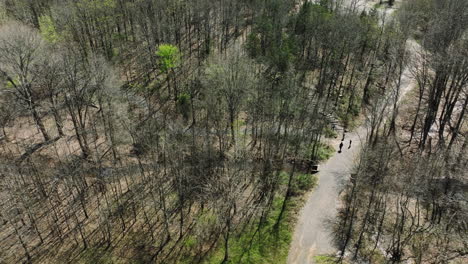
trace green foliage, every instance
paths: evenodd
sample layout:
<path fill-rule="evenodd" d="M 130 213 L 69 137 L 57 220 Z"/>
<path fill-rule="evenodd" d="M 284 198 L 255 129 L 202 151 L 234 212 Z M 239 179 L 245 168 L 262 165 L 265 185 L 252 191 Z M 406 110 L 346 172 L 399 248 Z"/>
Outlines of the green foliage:
<path fill-rule="evenodd" d="M 186 119 L 187 120 L 190 114 L 190 95 L 186 93 L 181 93 L 177 98 L 177 107 L 180 113 L 183 115 L 184 119 Z"/>
<path fill-rule="evenodd" d="M 112 8 L 116 7 L 116 1 L 114 0 L 102 0 L 104 1 L 99 1 L 97 2 L 101 2 L 103 6 L 103 7 L 108 8 Z"/>
<path fill-rule="evenodd" d="M 316 26 L 322 26 L 326 23 L 331 22 L 332 16 L 333 18 L 333 13 L 329 11 L 327 7 L 326 8 L 326 3 L 322 4 L 318 4 L 307 2 L 302 7 L 299 13 L 297 14 L 296 19 L 297 24 L 296 26 L 297 34 L 305 34 L 309 30 L 314 30 Z"/>
<path fill-rule="evenodd" d="M 314 259 L 315 263 L 320 264 L 333 264 L 337 263 L 338 259 L 336 257 L 328 255 L 317 255 L 319 256 L 315 256 Z"/>
<path fill-rule="evenodd" d="M 98 248 L 88 248 L 82 252 L 80 257 L 80 261 L 77 263 L 84 264 L 88 264 L 92 263 L 101 264 L 105 264 L 120 263 L 115 261 L 110 253 Z"/>
<path fill-rule="evenodd" d="M 116 6 L 116 0 L 82 0 L 77 3 L 77 5 L 78 7 L 86 9 L 90 9 L 94 10 L 103 11 L 115 8 Z"/>
<path fill-rule="evenodd" d="M 257 58 L 261 53 L 261 42 L 259 37 L 257 33 L 251 32 L 248 36 L 246 42 L 246 48 L 248 55 L 252 58 Z"/>
<path fill-rule="evenodd" d="M 289 70 L 292 62 L 296 56 L 296 48 L 295 39 L 284 30 L 289 20 L 287 10 L 292 7 L 290 5 L 289 7 L 290 1 L 269 1 L 260 15 L 259 14 L 254 23 L 254 29 L 247 39 L 246 48 L 249 55 L 253 58 L 257 58 L 273 67 L 279 72 L 285 72 Z"/>
<path fill-rule="evenodd" d="M 128 86 L 129 89 L 135 92 L 140 93 L 145 93 L 152 90 L 152 89 L 146 86 L 140 85 L 142 84 L 134 83 L 129 83 Z"/>
<path fill-rule="evenodd" d="M 0 2 L 0 24 L 5 21 L 7 17 L 7 13 L 3 2 Z"/>
<path fill-rule="evenodd" d="M 55 43 L 59 41 L 60 37 L 56 30 L 54 23 L 51 17 L 47 15 L 44 15 L 39 18 L 40 33 L 48 42 Z"/>
<path fill-rule="evenodd" d="M 234 121 L 234 126 L 236 130 L 239 130 L 242 126 L 246 125 L 245 121 L 240 119 L 238 119 Z"/>
<path fill-rule="evenodd" d="M 278 198 L 273 202 L 273 207 L 264 224 L 256 234 L 255 232 L 258 222 L 253 223 L 246 231 L 238 236 L 232 236 L 229 249 L 230 259 L 229 263 L 242 264 L 260 264 L 285 263 L 287 258 L 293 230 L 294 226 L 292 223 L 292 215 L 294 208 L 288 206 L 286 213 L 287 217 L 281 222 L 279 227 L 278 232 L 274 231 L 273 227 L 280 212 L 283 200 Z M 224 254 L 224 248 L 221 244 L 218 248 L 204 263 L 209 264 L 219 264 L 223 260 Z"/>
<path fill-rule="evenodd" d="M 337 132 L 330 127 L 329 126 L 326 126 L 325 128 L 324 126 L 323 133 L 326 138 L 336 138 L 337 136 Z"/>
<path fill-rule="evenodd" d="M 315 146 L 308 146 L 304 149 L 302 153 L 306 159 L 310 158 L 311 156 L 316 161 L 318 162 L 328 160 L 335 153 L 335 149 L 331 146 L 320 142 L 318 142 L 316 146 L 315 153 L 313 153 L 314 149 L 312 148 Z"/>
<path fill-rule="evenodd" d="M 323 161 L 327 160 L 335 153 L 335 149 L 329 145 L 321 143 L 320 142 L 317 151 L 316 157 L 318 161 Z"/>
<path fill-rule="evenodd" d="M 197 223 L 198 225 L 207 226 L 216 225 L 218 221 L 218 218 L 215 213 L 214 213 L 210 211 L 206 211 L 201 215 L 199 217 Z"/>
<path fill-rule="evenodd" d="M 361 95 L 354 96 L 348 95 L 344 95 L 339 101 L 338 109 L 336 113 L 339 119 L 346 129 L 353 129 L 356 125 L 357 120 L 359 116 L 361 107 L 360 103 L 362 99 L 361 100 Z M 371 90 L 370 93 L 371 95 L 375 92 Z"/>
<path fill-rule="evenodd" d="M 291 64 L 294 60 L 296 51 L 296 47 L 294 39 L 287 36 L 288 35 L 283 35 L 283 39 L 279 42 L 282 43 L 278 46 L 274 46 L 269 52 L 269 58 L 271 63 L 277 67 L 278 71 L 282 72 L 286 72 L 290 68 Z"/>
<path fill-rule="evenodd" d="M 184 245 L 186 248 L 190 248 L 194 247 L 197 243 L 197 240 L 195 236 L 189 235 L 184 241 Z"/>
<path fill-rule="evenodd" d="M 182 93 L 178 96 L 177 101 L 179 105 L 185 105 L 189 104 L 190 99 L 190 95 L 186 93 Z"/>
<path fill-rule="evenodd" d="M 374 4 L 373 8 L 376 9 L 383 8 L 384 6 L 379 2 L 378 2 Z"/>
<path fill-rule="evenodd" d="M 261 264 L 282 263 L 286 263 L 287 258 L 294 228 L 295 214 L 302 205 L 293 199 L 286 207 L 285 216 L 280 224 L 278 231 L 274 230 L 274 226 L 282 207 L 284 197 L 274 199 L 274 201 L 272 209 L 265 222 L 257 233 L 255 234 L 256 229 L 258 225 L 258 220 L 238 236 L 233 235 L 231 240 L 229 249 L 230 259 L 229 263 Z M 318 179 L 317 176 L 309 174 L 298 174 L 294 176 L 293 189 L 296 194 L 303 193 L 313 188 L 316 184 Z M 221 243 L 218 248 L 204 263 L 209 264 L 221 263 L 224 256 L 224 248 Z M 284 188 L 287 184 L 289 175 L 288 172 L 282 171 L 279 176 L 280 178 L 280 183 Z"/>
<path fill-rule="evenodd" d="M 181 55 L 179 50 L 176 46 L 169 44 L 163 44 L 158 47 L 156 54 L 159 58 L 159 62 L 161 69 L 161 71 L 166 73 L 167 72 L 172 69 L 180 65 Z"/>
<path fill-rule="evenodd" d="M 287 172 L 283 171 L 281 171 L 279 175 L 279 181 L 280 185 L 287 185 L 288 183 L 289 174 Z"/>
<path fill-rule="evenodd" d="M 5 83 L 5 87 L 8 89 L 13 89 L 14 87 L 14 85 L 18 85 L 19 83 L 19 81 L 15 79 L 14 81 L 13 79 L 13 83 L 9 81 L 6 81 Z"/>
<path fill-rule="evenodd" d="M 316 185 L 318 180 L 317 176 L 310 174 L 298 174 L 294 176 L 293 191 L 293 193 L 297 195 L 312 189 Z"/>

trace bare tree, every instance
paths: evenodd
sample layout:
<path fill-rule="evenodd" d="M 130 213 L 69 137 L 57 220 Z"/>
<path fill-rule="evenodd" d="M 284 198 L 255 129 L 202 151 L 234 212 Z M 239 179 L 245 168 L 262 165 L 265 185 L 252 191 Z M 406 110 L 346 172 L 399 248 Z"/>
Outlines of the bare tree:
<path fill-rule="evenodd" d="M 42 134 L 45 141 L 49 141 L 50 137 L 39 112 L 40 95 L 36 81 L 39 77 L 35 72 L 35 68 L 37 68 L 43 54 L 44 43 L 37 32 L 23 25 L 16 23 L 12 23 L 4 25 L 0 28 L 0 72 L 8 81 L 10 89 L 15 96 L 29 111 L 36 125 Z"/>

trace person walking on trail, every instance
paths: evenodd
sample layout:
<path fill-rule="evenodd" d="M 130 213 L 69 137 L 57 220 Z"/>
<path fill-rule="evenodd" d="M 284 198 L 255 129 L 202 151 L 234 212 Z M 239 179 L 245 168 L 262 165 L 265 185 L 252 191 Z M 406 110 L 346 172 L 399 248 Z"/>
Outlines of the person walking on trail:
<path fill-rule="evenodd" d="M 339 150 L 338 153 L 341 153 L 342 152 L 342 148 L 344 144 L 343 145 L 343 141 L 342 141 L 339 146 Z"/>
<path fill-rule="evenodd" d="M 351 148 L 352 140 L 350 139 L 348 150 L 349 149 Z"/>

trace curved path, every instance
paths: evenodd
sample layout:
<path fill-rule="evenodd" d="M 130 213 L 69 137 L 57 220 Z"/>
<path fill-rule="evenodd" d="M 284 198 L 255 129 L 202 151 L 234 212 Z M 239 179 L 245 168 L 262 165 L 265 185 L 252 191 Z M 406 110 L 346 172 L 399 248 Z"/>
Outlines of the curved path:
<path fill-rule="evenodd" d="M 354 131 L 346 134 L 342 153 L 337 153 L 320 167 L 318 186 L 312 191 L 300 213 L 293 237 L 287 262 L 290 264 L 309 264 L 314 262 L 313 257 L 318 255 L 327 254 L 334 254 L 338 252 L 333 246 L 330 231 L 326 224 L 328 220 L 334 218 L 337 213 L 339 192 L 343 182 L 348 179 L 355 163 L 354 161 L 358 158 L 361 148 L 365 141 L 367 136 L 367 131 L 365 123 Z M 410 72 L 411 67 L 407 67 L 402 76 L 398 97 L 399 102 L 414 85 L 414 79 Z M 415 55 L 422 49 L 414 40 L 408 40 L 407 44 L 409 52 Z M 339 139 L 333 142 L 335 148 L 337 149 L 340 141 Z M 387 117 L 391 114 L 391 110 L 387 109 L 386 113 Z M 352 146 L 348 149 L 350 138 L 352 141 Z"/>
<path fill-rule="evenodd" d="M 338 194 L 341 183 L 347 180 L 354 166 L 354 162 L 360 153 L 361 145 L 364 141 L 366 137 L 366 130 L 362 127 L 353 132 L 346 134 L 342 153 L 337 153 L 325 163 L 320 166 L 319 183 L 309 196 L 305 205 L 302 209 L 295 230 L 288 258 L 288 263 L 301 264 L 308 264 L 313 263 L 313 257 L 317 255 L 326 254 L 333 254 L 337 251 L 332 247 L 331 235 L 326 225 L 328 219 L 334 218 L 338 205 Z M 350 138 L 352 141 L 352 147 L 348 148 Z M 335 148 L 337 149 L 340 141 L 337 139 Z"/>
<path fill-rule="evenodd" d="M 327 225 L 328 220 L 335 218 L 339 201 L 339 192 L 343 182 L 348 179 L 355 163 L 354 161 L 358 158 L 362 145 L 366 139 L 367 135 L 367 131 L 365 123 L 353 132 L 347 133 L 344 142 L 343 153 L 337 153 L 320 167 L 318 186 L 312 191 L 300 213 L 293 237 L 287 261 L 288 264 L 309 264 L 314 263 L 314 256 L 326 254 L 336 254 L 338 250 L 334 248 L 330 229 Z M 395 89 L 394 96 L 398 96 L 398 105 L 408 91 L 413 87 L 415 82 L 410 69 L 419 63 L 418 56 L 423 48 L 415 41 L 411 39 L 407 43 L 407 49 L 410 55 L 410 65 L 404 70 L 399 87 L 401 89 Z M 347 3 L 354 3 L 358 9 L 365 9 L 371 6 L 372 1 L 354 0 Z M 388 16 L 395 10 L 393 9 L 387 9 L 382 11 Z M 338 148 L 341 137 L 337 141 L 333 142 L 335 148 Z M 388 118 L 391 112 L 388 105 L 385 114 Z M 352 141 L 352 146 L 349 150 L 348 148 L 350 138 Z"/>

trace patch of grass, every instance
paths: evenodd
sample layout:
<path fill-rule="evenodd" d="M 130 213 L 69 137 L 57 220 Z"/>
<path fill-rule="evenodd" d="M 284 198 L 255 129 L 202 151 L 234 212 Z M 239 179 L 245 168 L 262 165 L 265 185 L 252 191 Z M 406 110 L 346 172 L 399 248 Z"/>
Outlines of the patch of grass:
<path fill-rule="evenodd" d="M 333 264 L 337 263 L 338 259 L 336 257 L 329 255 L 317 255 L 319 256 L 315 256 L 314 259 L 315 263 L 320 264 Z"/>
<path fill-rule="evenodd" d="M 331 146 L 326 144 L 321 143 L 320 142 L 317 150 L 316 157 L 318 161 L 324 161 L 329 159 L 335 153 L 335 149 Z"/>
<path fill-rule="evenodd" d="M 197 243 L 197 238 L 194 236 L 191 235 L 187 237 L 184 241 L 184 246 L 188 248 L 193 248 Z"/>
<path fill-rule="evenodd" d="M 289 175 L 286 171 L 282 171 L 281 173 L 280 171 L 279 177 L 279 181 L 281 185 L 287 185 L 288 183 Z"/>
<path fill-rule="evenodd" d="M 256 234 L 255 232 L 258 225 L 258 221 L 249 227 L 244 233 L 239 236 L 233 236 L 230 242 L 229 251 L 230 259 L 228 263 L 262 264 L 279 263 L 285 263 L 287 258 L 290 243 L 292 238 L 293 226 L 291 223 L 293 208 L 289 207 L 286 212 L 286 216 L 280 224 L 278 229 L 274 231 L 274 225 L 281 209 L 283 199 L 277 198 L 274 202 L 273 207 L 264 224 Z M 217 250 L 203 263 L 210 264 L 217 264 L 221 263 L 224 257 L 224 247 L 222 241 Z"/>
<path fill-rule="evenodd" d="M 293 184 L 293 194 L 295 195 L 299 195 L 304 193 L 316 186 L 318 179 L 316 175 L 308 174 L 298 174 L 297 176 L 296 174 Z"/>
<path fill-rule="evenodd" d="M 198 224 L 208 226 L 217 224 L 218 219 L 217 218 L 216 214 L 210 211 L 206 211 L 198 217 Z"/>
<path fill-rule="evenodd" d="M 358 121 L 361 110 L 361 106 L 358 102 L 362 101 L 360 97 L 354 98 L 352 102 L 350 107 L 349 103 L 350 104 L 348 96 L 345 96 L 340 99 L 336 114 L 341 123 L 346 129 L 351 130 L 355 128 L 359 125 Z"/>
<path fill-rule="evenodd" d="M 328 138 L 336 138 L 337 136 L 337 132 L 330 127 L 326 126 L 323 131 L 325 137 Z"/>
<path fill-rule="evenodd" d="M 245 121 L 241 119 L 238 119 L 234 121 L 234 126 L 236 130 L 238 130 L 247 123 Z"/>
<path fill-rule="evenodd" d="M 274 200 L 272 209 L 265 222 L 257 232 L 258 220 L 255 222 L 241 234 L 235 235 L 233 234 L 230 242 L 229 251 L 230 258 L 229 263 L 261 264 L 286 263 L 287 258 L 298 212 L 302 206 L 304 199 L 304 195 L 299 195 L 290 200 L 287 205 L 284 217 L 280 223 L 278 229 L 273 229 L 279 214 L 285 197 L 279 197 Z M 294 191 L 298 193 L 304 193 L 317 185 L 317 176 L 309 174 L 296 174 L 294 180 Z M 220 264 L 224 257 L 224 241 L 220 241 L 217 250 L 203 263 L 210 264 Z M 282 185 L 287 184 L 289 174 L 286 172 L 281 172 L 280 176 Z"/>
<path fill-rule="evenodd" d="M 96 248 L 88 248 L 81 253 L 80 259 L 78 263 L 83 264 L 95 263 L 100 264 L 106 264 L 119 263 L 114 259 L 110 253 L 100 249 Z"/>
<path fill-rule="evenodd" d="M 312 152 L 314 151 L 313 146 L 306 146 L 302 149 L 301 154 L 303 157 L 307 159 L 311 157 L 317 162 L 318 162 L 327 160 L 334 155 L 335 149 L 331 146 L 327 144 L 320 142 L 316 145 L 315 153 Z"/>

